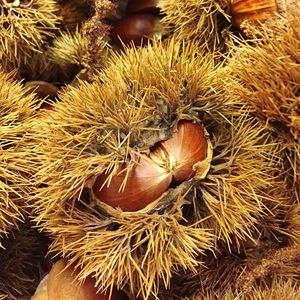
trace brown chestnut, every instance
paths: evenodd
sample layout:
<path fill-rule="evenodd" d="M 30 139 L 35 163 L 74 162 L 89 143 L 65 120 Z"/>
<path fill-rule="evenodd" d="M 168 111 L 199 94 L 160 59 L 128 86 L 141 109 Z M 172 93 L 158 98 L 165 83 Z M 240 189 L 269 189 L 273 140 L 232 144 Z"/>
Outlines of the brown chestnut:
<path fill-rule="evenodd" d="M 126 12 L 130 14 L 135 13 L 145 13 L 158 14 L 159 12 L 158 4 L 158 0 L 131 0 L 130 2 L 129 0 L 126 10 Z"/>
<path fill-rule="evenodd" d="M 33 92 L 37 94 L 41 99 L 47 98 L 54 99 L 56 96 L 57 98 L 58 91 L 58 87 L 51 83 L 43 81 L 30 81 L 25 84 L 25 86 L 28 88 L 30 92 Z"/>
<path fill-rule="evenodd" d="M 144 13 L 146 14 L 140 14 L 128 15 L 121 19 L 116 21 L 113 25 L 110 33 L 110 37 L 113 43 L 121 47 L 122 42 L 126 45 L 130 45 L 132 42 L 135 46 L 139 46 L 143 45 L 143 43 L 148 41 L 148 38 L 153 36 L 153 34 L 159 31 L 159 21 L 160 21 L 159 17 L 154 15 Z"/>
<path fill-rule="evenodd" d="M 97 289 L 95 287 L 95 280 L 90 276 L 87 277 L 83 284 L 76 283 L 76 275 L 78 275 L 78 271 L 71 266 L 67 267 L 67 261 L 63 259 L 55 263 L 50 272 L 48 277 L 47 288 L 48 300 L 110 300 L 128 300 L 128 297 L 122 292 L 113 289 L 111 297 L 109 297 L 109 293 L 97 293 Z"/>
<path fill-rule="evenodd" d="M 125 168 L 129 166 L 125 163 L 120 166 L 118 174 L 113 176 L 109 183 L 106 183 L 108 175 L 104 173 L 97 177 L 93 187 L 93 191 L 96 197 L 101 201 L 115 208 L 118 207 L 125 211 L 136 211 L 141 209 L 160 197 L 168 188 L 172 180 L 172 175 L 166 171 L 163 167 L 158 165 L 148 157 L 145 155 L 141 155 L 136 165 L 129 170 Z"/>
<path fill-rule="evenodd" d="M 196 175 L 196 165 L 207 158 L 208 143 L 203 126 L 188 120 L 181 120 L 178 123 L 172 135 L 169 139 L 159 142 L 151 148 L 149 155 L 144 154 L 140 154 L 134 165 L 130 169 L 128 164 L 124 163 L 120 166 L 117 174 L 110 176 L 104 172 L 98 176 L 93 186 L 93 193 L 99 200 L 115 208 L 119 207 L 124 211 L 136 211 L 142 209 L 152 202 L 160 198 L 164 192 L 166 192 L 172 183 L 179 184 L 182 182 L 190 179 Z"/>
<path fill-rule="evenodd" d="M 300 4 L 298 0 L 231 0 L 231 10 L 232 22 L 234 26 L 240 28 L 242 23 L 245 21 L 251 22 L 253 24 L 259 24 L 264 22 L 271 18 L 276 18 L 276 14 L 283 15 L 283 16 L 289 13 L 293 13 L 297 12 L 299 15 L 300 8 Z"/>
<path fill-rule="evenodd" d="M 188 180 L 194 176 L 196 172 L 193 167 L 196 163 L 205 159 L 207 155 L 207 143 L 204 129 L 202 125 L 194 123 L 188 120 L 182 120 L 178 122 L 177 128 L 173 134 L 170 138 L 159 143 L 159 148 L 163 150 L 167 159 L 167 163 L 165 167 L 168 171 L 172 173 L 174 183 L 180 183 L 184 181 Z M 162 160 L 161 154 L 157 156 Z"/>

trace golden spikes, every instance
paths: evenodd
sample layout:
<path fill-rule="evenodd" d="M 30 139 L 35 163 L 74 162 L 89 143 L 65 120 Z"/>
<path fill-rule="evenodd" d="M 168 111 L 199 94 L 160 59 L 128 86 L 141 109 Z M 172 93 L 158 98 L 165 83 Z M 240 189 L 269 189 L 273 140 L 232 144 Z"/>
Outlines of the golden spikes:
<path fill-rule="evenodd" d="M 299 93 L 300 71 L 299 65 L 300 55 L 300 51 L 299 18 L 293 18 L 284 24 L 275 22 L 271 29 L 264 25 L 262 30 L 258 31 L 252 28 L 252 32 L 256 33 L 257 38 L 249 43 L 242 41 L 239 45 L 234 47 L 235 53 L 232 59 L 229 60 L 229 74 L 233 75 L 228 78 L 226 91 L 230 97 L 237 97 L 243 102 L 251 106 L 255 111 L 256 116 L 263 124 L 277 135 L 277 143 L 282 145 L 282 154 L 284 158 L 284 167 L 282 173 L 286 180 L 291 183 L 292 187 L 295 192 L 295 199 L 300 200 L 300 153 L 299 149 L 300 133 L 300 102 Z"/>
<path fill-rule="evenodd" d="M 180 265 L 192 269 L 201 264 L 195 257 L 206 249 L 211 248 L 212 235 L 200 227 L 197 221 L 185 222 L 180 209 L 187 201 L 185 194 L 191 190 L 191 182 L 183 185 L 159 201 L 154 203 L 143 212 L 127 213 L 110 208 L 99 201 L 94 202 L 91 196 L 91 187 L 96 177 L 106 170 L 112 170 L 128 157 L 136 153 L 145 152 L 157 142 L 170 136 L 177 119 L 185 117 L 197 121 L 196 110 L 193 117 L 193 102 L 201 102 L 197 106 L 199 110 L 206 105 L 208 109 L 215 106 L 220 107 L 222 100 L 209 104 L 199 96 L 203 92 L 213 102 L 214 92 L 209 87 L 209 77 L 214 68 L 210 58 L 190 57 L 191 47 L 181 47 L 172 43 L 166 48 L 160 43 L 141 51 L 129 50 L 128 55 L 115 56 L 109 64 L 106 72 L 99 74 L 95 82 L 91 84 L 82 83 L 78 88 L 70 87 L 60 95 L 61 102 L 55 105 L 55 110 L 48 114 L 42 126 L 42 134 L 36 137 L 41 147 L 36 155 L 41 167 L 34 180 L 45 185 L 36 190 L 37 194 L 31 201 L 36 208 L 36 219 L 54 238 L 52 250 L 71 254 L 83 264 L 80 278 L 95 272 L 98 286 L 105 290 L 112 285 L 122 288 L 124 284 L 130 284 L 131 291 L 146 296 L 159 291 L 158 281 L 161 277 L 166 287 L 173 273 Z M 57 229 L 62 220 L 66 230 L 57 236 Z M 93 218 L 98 226 L 94 229 L 88 225 Z M 82 228 L 87 228 L 88 234 L 81 236 Z M 84 255 L 91 249 L 96 249 L 92 255 Z M 96 263 L 101 256 L 102 265 Z M 221 109 L 215 117 L 220 118 Z M 134 245 L 128 253 L 129 245 Z M 177 240 L 171 241 L 174 235 Z"/>
<path fill-rule="evenodd" d="M 299 299 L 300 295 L 299 287 L 299 283 L 291 279 L 276 278 L 267 286 L 258 286 L 252 291 L 244 295 L 231 287 L 229 287 L 224 291 L 220 292 L 210 291 L 204 290 L 206 291 L 201 291 L 191 299 L 194 300 L 213 300 L 217 299 L 228 300 L 237 299 L 246 300 L 269 299 L 275 300 L 288 299 Z M 189 300 L 184 298 L 181 300 Z"/>
<path fill-rule="evenodd" d="M 0 24 L 1 28 L 0 35 L 0 60 L 5 65 L 13 63 L 15 66 L 19 66 L 21 63 L 25 63 L 34 52 L 40 52 L 48 37 L 53 37 L 54 33 L 59 23 L 60 19 L 57 14 L 58 8 L 57 4 L 55 0 L 32 0 L 25 3 L 21 1 L 8 2 L 4 0 L 0 0 Z"/>
<path fill-rule="evenodd" d="M 170 33 L 175 34 L 177 40 L 190 40 L 210 50 L 221 49 L 224 44 L 224 36 L 222 36 L 222 30 L 229 26 L 229 15 L 228 17 L 229 0 L 200 0 L 196 1 L 192 0 L 180 0 L 176 1 L 170 0 L 159 0 L 158 5 L 160 8 L 163 15 L 161 22 L 165 27 L 169 28 Z"/>
<path fill-rule="evenodd" d="M 293 137 L 296 140 L 300 139 L 300 120 L 298 108 L 299 108 L 299 89 L 300 73 L 299 68 L 300 50 L 300 35 L 298 29 L 300 25 L 300 21 L 295 19 L 284 26 L 278 25 L 277 30 L 266 30 L 259 35 L 259 39 L 250 44 L 241 42 L 235 49 L 234 58 L 229 61 L 229 65 L 236 80 L 236 85 L 230 86 L 244 101 L 254 107 L 258 116 L 266 125 L 284 136 L 288 140 Z M 269 72 L 271 67 L 274 72 Z"/>
<path fill-rule="evenodd" d="M 251 114 L 241 110 L 240 116 L 231 119 L 231 126 L 220 126 L 219 130 L 214 134 L 215 138 L 212 142 L 214 146 L 214 153 L 209 173 L 205 179 L 199 183 L 199 189 L 202 195 L 203 205 L 201 209 L 207 211 L 207 214 L 213 216 L 202 223 L 207 227 L 213 227 L 216 235 L 227 243 L 229 248 L 234 239 L 245 239 L 252 235 L 260 220 L 266 212 L 266 204 L 270 202 L 278 203 L 281 200 L 267 191 L 278 181 L 276 174 L 276 163 L 279 158 L 279 154 L 278 147 L 272 141 L 267 131 L 255 120 Z"/>
<path fill-rule="evenodd" d="M 283 279 L 279 277 L 280 278 L 273 279 L 272 284 L 267 286 L 256 287 L 250 294 L 250 297 L 246 297 L 251 300 L 262 299 L 272 299 L 276 300 L 285 299 L 291 298 L 289 299 L 296 299 L 300 297 L 300 295 L 299 282 L 296 281 L 289 278 L 287 278 Z"/>
<path fill-rule="evenodd" d="M 54 222 L 49 220 L 46 224 L 55 238 L 50 251 L 62 251 L 74 254 L 70 260 L 69 264 L 74 264 L 79 272 L 77 277 L 80 281 L 90 275 L 95 276 L 97 287 L 104 292 L 110 289 L 114 285 L 120 288 L 127 286 L 132 294 L 136 296 L 140 295 L 143 299 L 147 299 L 152 295 L 157 295 L 160 284 L 168 288 L 172 273 L 180 267 L 193 270 L 202 265 L 202 261 L 198 258 L 205 250 L 212 249 L 212 236 L 207 230 L 199 229 L 197 224 L 186 226 L 179 223 L 184 222 L 183 217 L 179 212 L 172 215 L 164 213 L 154 213 L 150 214 L 141 212 L 133 214 L 121 214 L 111 219 L 93 215 L 87 211 L 81 213 L 76 209 L 73 216 L 62 216 L 67 223 L 58 224 L 58 219 Z M 59 227 L 64 228 L 62 232 Z M 178 199 L 178 204 L 182 199 Z M 84 227 L 86 232 L 82 231 Z"/>
<path fill-rule="evenodd" d="M 87 55 L 87 51 L 88 43 L 87 38 L 80 33 L 78 29 L 72 33 L 65 32 L 55 39 L 54 38 L 53 44 L 48 49 L 47 54 L 52 61 L 53 62 L 63 67 L 69 64 L 82 65 L 84 56 Z"/>
<path fill-rule="evenodd" d="M 33 165 L 30 165 L 28 158 L 31 146 L 29 141 L 26 142 L 30 129 L 30 120 L 34 113 L 34 105 L 36 101 L 33 94 L 28 94 L 26 90 L 18 83 L 13 81 L 12 74 L 5 74 L 0 71 L 0 99 L 1 97 L 0 107 L 0 178 L 0 238 L 7 232 L 9 228 L 17 227 L 17 224 L 22 220 L 24 212 L 24 198 L 27 196 L 30 177 L 33 171 Z"/>
<path fill-rule="evenodd" d="M 69 87 L 59 95 L 61 100 L 39 125 L 42 131 L 33 136 L 37 143 L 35 158 L 41 166 L 34 179 L 38 187 L 31 200 L 39 225 L 53 237 L 51 250 L 72 258 L 70 262 L 81 268 L 79 279 L 95 274 L 97 286 L 104 291 L 113 286 L 121 288 L 128 284 L 131 292 L 146 299 L 151 295 L 156 296 L 161 285 L 168 287 L 173 274 L 182 268 L 193 272 L 202 265 L 201 255 L 208 251 L 218 251 L 215 240 L 222 239 L 229 249 L 233 240 L 251 238 L 259 221 L 266 212 L 266 204 L 279 201 L 277 197 L 267 193 L 268 189 L 278 181 L 274 162 L 280 160 L 276 144 L 270 139 L 269 134 L 252 115 L 250 109 L 234 99 L 227 100 L 224 96 L 224 74 L 220 66 L 215 66 L 211 55 L 204 56 L 194 44 L 177 43 L 171 39 L 168 43 L 154 42 L 146 48 L 128 49 L 122 54 L 112 54 L 105 70 L 97 75 L 93 83 L 81 82 L 77 88 Z M 126 212 L 117 207 L 112 207 L 93 197 L 92 187 L 97 177 L 104 172 L 110 177 L 117 172 L 120 165 L 134 157 L 150 153 L 153 146 L 167 141 L 172 135 L 175 125 L 181 120 L 189 120 L 204 127 L 213 149 L 211 164 L 198 167 L 207 170 L 200 176 L 189 177 L 182 182 L 175 183 L 169 187 L 162 197 L 136 212 Z"/>
<path fill-rule="evenodd" d="M 64 80 L 68 81 L 68 76 L 73 78 L 76 74 L 80 76 L 80 71 L 82 70 L 84 75 L 88 69 L 92 75 L 95 70 L 96 66 L 90 66 L 87 64 L 88 50 L 88 46 L 89 44 L 88 39 L 78 28 L 72 32 L 62 32 L 60 36 L 56 37 L 51 45 L 44 54 L 50 62 L 49 66 L 53 66 L 59 69 L 61 74 L 58 74 L 57 78 L 61 78 L 63 74 L 66 79 Z M 106 62 L 109 58 L 109 47 L 107 41 L 98 37 L 97 52 L 97 68 L 104 67 Z M 90 74 L 86 75 L 90 77 Z"/>

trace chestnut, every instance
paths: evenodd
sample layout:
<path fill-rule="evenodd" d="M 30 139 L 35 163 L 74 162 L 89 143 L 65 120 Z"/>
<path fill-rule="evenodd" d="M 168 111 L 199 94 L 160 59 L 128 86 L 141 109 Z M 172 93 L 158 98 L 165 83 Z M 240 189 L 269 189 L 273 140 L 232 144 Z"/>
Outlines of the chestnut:
<path fill-rule="evenodd" d="M 62 259 L 54 264 L 48 276 L 47 288 L 48 300 L 110 300 L 129 300 L 127 296 L 122 292 L 115 289 L 112 291 L 111 298 L 108 293 L 97 293 L 97 289 L 95 286 L 95 279 L 90 276 L 86 278 L 83 284 L 76 283 L 76 276 L 79 272 L 71 266 L 67 267 L 67 260 Z"/>
<path fill-rule="evenodd" d="M 122 42 L 128 46 L 131 42 L 136 46 L 141 46 L 144 42 L 148 41 L 148 38 L 153 36 L 155 33 L 159 31 L 159 24 L 160 18 L 154 15 L 145 13 L 143 14 L 135 14 L 126 16 L 121 19 L 116 21 L 113 25 L 110 33 L 110 37 L 113 43 L 120 47 L 122 46 Z"/>
<path fill-rule="evenodd" d="M 180 183 L 189 179 L 193 177 L 196 172 L 193 167 L 196 163 L 205 159 L 207 155 L 207 144 L 204 129 L 202 125 L 194 123 L 190 121 L 186 120 L 180 120 L 177 126 L 177 129 L 170 138 L 166 140 L 159 143 L 159 148 L 163 150 L 166 154 L 168 158 L 170 171 L 173 176 L 173 181 L 176 183 Z M 161 159 L 163 157 L 157 156 Z"/>
<path fill-rule="evenodd" d="M 130 0 L 127 5 L 126 12 L 130 14 L 135 13 L 144 13 L 159 14 L 158 1 L 159 0 Z"/>
<path fill-rule="evenodd" d="M 242 23 L 245 21 L 251 22 L 253 24 L 259 24 L 264 22 L 272 18 L 276 18 L 277 14 L 281 15 L 285 15 L 291 13 L 299 13 L 300 9 L 300 5 L 299 1 L 291 0 L 231 0 L 230 7 L 231 5 L 230 11 L 231 9 L 232 22 L 235 27 L 240 28 Z"/>
<path fill-rule="evenodd" d="M 131 168 L 132 169 L 127 170 L 128 164 L 123 164 L 120 166 L 118 174 L 114 175 L 111 180 L 107 184 L 108 174 L 104 173 L 97 177 L 93 187 L 93 191 L 96 197 L 101 201 L 113 207 L 119 207 L 125 211 L 136 211 L 141 209 L 160 197 L 168 188 L 172 180 L 172 174 L 167 173 L 165 169 L 157 164 L 146 155 L 141 155 L 136 165 Z"/>
<path fill-rule="evenodd" d="M 142 209 L 152 202 L 160 198 L 169 188 L 172 183 L 177 184 L 190 179 L 195 176 L 196 172 L 195 166 L 199 162 L 205 160 L 207 156 L 208 144 L 203 126 L 188 120 L 181 120 L 178 123 L 172 135 L 169 139 L 159 142 L 150 149 L 150 154 L 140 154 L 136 163 L 132 166 L 128 163 L 121 164 L 117 173 L 111 176 L 104 172 L 97 177 L 93 186 L 93 192 L 97 199 L 115 208 L 119 207 L 124 211 L 136 211 Z"/>

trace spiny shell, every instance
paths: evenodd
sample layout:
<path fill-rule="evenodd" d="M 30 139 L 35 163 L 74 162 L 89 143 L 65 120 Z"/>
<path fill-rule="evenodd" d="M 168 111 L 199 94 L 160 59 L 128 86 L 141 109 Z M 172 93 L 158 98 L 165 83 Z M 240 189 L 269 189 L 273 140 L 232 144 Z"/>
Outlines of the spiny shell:
<path fill-rule="evenodd" d="M 38 188 L 32 199 L 32 205 L 36 207 L 36 220 L 53 238 L 51 250 L 70 257 L 70 262 L 81 268 L 79 278 L 94 274 L 98 288 L 104 290 L 114 285 L 119 289 L 127 284 L 132 293 L 146 299 L 151 295 L 157 295 L 160 285 L 168 286 L 173 273 L 182 267 L 192 272 L 202 265 L 202 256 L 205 251 L 216 249 L 216 239 L 225 240 L 229 248 L 233 239 L 244 238 L 252 234 L 265 212 L 264 208 L 268 201 L 279 201 L 267 193 L 267 188 L 278 183 L 273 161 L 276 156 L 276 147 L 270 143 L 268 133 L 251 114 L 250 110 L 231 99 L 227 101 L 222 90 L 224 74 L 219 66 L 215 66 L 211 55 L 205 55 L 192 43 L 182 44 L 170 39 L 168 43 L 156 42 L 145 48 L 127 50 L 121 54 L 113 54 L 105 70 L 99 74 L 92 84 L 82 82 L 78 87 L 65 90 L 60 96 L 61 100 L 42 125 L 42 133 L 35 136 L 38 146 L 36 157 L 41 166 L 34 179 Z M 126 212 L 111 207 L 91 197 L 91 187 L 95 178 L 105 171 L 113 174 L 121 162 L 125 161 L 135 153 L 143 153 L 160 141 L 168 139 L 175 124 L 182 119 L 192 120 L 204 126 L 212 143 L 213 153 L 208 172 L 169 189 L 161 198 L 136 212 Z"/>
<path fill-rule="evenodd" d="M 25 63 L 35 52 L 40 52 L 47 39 L 54 36 L 54 31 L 58 29 L 60 18 L 57 14 L 58 10 L 58 3 L 54 0 L 33 0 L 31 1 L 15 1 L 12 3 L 5 0 L 0 6 L 0 25 L 1 29 L 0 34 L 0 61 L 6 69 L 10 70 L 11 66 L 15 67 L 19 67 L 21 63 Z"/>

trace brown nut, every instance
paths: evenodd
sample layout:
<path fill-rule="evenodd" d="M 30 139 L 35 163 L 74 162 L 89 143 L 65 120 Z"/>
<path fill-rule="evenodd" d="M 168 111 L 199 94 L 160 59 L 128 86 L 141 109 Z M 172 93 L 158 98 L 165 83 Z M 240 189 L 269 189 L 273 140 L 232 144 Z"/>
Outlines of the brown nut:
<path fill-rule="evenodd" d="M 124 45 L 129 45 L 132 43 L 136 46 L 140 46 L 147 42 L 149 37 L 152 37 L 155 33 L 159 31 L 159 21 L 160 21 L 159 17 L 154 15 L 144 13 L 146 14 L 139 14 L 129 15 L 115 22 L 112 26 L 111 32 L 110 33 L 110 37 L 114 44 L 121 46 L 123 41 Z"/>
<path fill-rule="evenodd" d="M 126 12 L 130 14 L 135 13 L 147 13 L 158 14 L 159 12 L 158 4 L 158 0 L 131 0 L 130 2 L 129 0 L 126 10 Z"/>
<path fill-rule="evenodd" d="M 83 284 L 79 285 L 76 281 L 76 275 L 79 273 L 72 267 L 66 268 L 67 264 L 66 260 L 62 259 L 55 263 L 51 270 L 49 274 L 47 286 L 48 296 L 48 300 L 114 300 L 128 300 L 127 296 L 123 293 L 116 290 L 113 290 L 111 297 L 109 299 L 109 293 L 97 293 L 97 289 L 95 287 L 95 281 L 91 276 L 87 277 Z"/>
<path fill-rule="evenodd" d="M 155 146 L 151 148 L 149 155 L 142 154 L 135 160 L 136 164 L 132 167 L 128 164 L 124 163 L 120 166 L 117 174 L 110 176 L 105 172 L 98 176 L 93 186 L 93 193 L 99 200 L 115 208 L 118 207 L 125 211 L 136 211 L 142 209 L 152 202 L 160 198 L 164 192 L 166 192 L 172 183 L 179 184 L 184 181 L 191 179 L 196 173 L 194 167 L 197 163 L 206 159 L 207 155 L 208 143 L 203 126 L 188 120 L 181 120 L 178 123 L 172 135 L 169 139 L 159 142 Z"/>
<path fill-rule="evenodd" d="M 285 15 L 290 12 L 292 13 L 296 10 L 300 11 L 300 0 L 231 0 L 231 8 L 232 22 L 234 26 L 240 28 L 242 23 L 245 21 L 249 21 L 257 24 L 258 22 L 262 23 L 266 21 L 270 18 L 276 17 L 276 14 Z"/>

